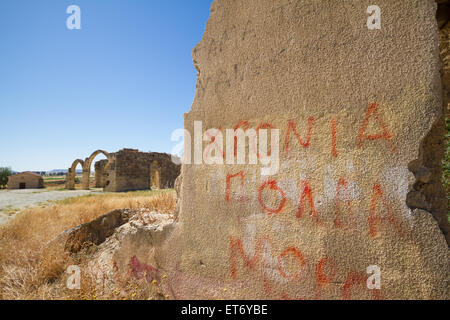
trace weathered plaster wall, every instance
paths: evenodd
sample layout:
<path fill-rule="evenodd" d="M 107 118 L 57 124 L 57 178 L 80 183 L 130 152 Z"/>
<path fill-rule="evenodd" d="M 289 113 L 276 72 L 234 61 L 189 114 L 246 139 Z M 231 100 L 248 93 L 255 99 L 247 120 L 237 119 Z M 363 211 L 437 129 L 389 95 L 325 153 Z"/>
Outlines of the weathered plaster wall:
<path fill-rule="evenodd" d="M 349 1 L 215 0 L 204 36 L 193 52 L 198 75 L 196 95 L 190 112 L 185 115 L 185 128 L 193 134 L 193 121 L 202 121 L 203 128 L 270 127 L 280 129 L 280 172 L 270 177 L 261 176 L 260 165 L 183 165 L 178 222 L 171 238 L 161 250 L 160 264 L 170 271 L 170 288 L 175 298 L 206 298 L 357 299 L 448 298 L 449 250 L 443 233 L 447 227 L 442 215 L 444 196 L 438 182 L 440 172 L 432 154 L 443 145 L 436 142 L 431 149 L 427 142 L 438 139 L 433 132 L 442 114 L 442 105 L 438 30 L 435 16 L 436 4 L 430 0 L 380 0 L 376 3 L 382 10 L 382 26 L 380 30 L 368 30 L 366 25 L 368 1 Z M 377 264 L 381 270 L 381 290 L 369 290 L 366 285 L 366 267 Z M 419 201 L 413 205 L 411 193 L 416 191 Z"/>

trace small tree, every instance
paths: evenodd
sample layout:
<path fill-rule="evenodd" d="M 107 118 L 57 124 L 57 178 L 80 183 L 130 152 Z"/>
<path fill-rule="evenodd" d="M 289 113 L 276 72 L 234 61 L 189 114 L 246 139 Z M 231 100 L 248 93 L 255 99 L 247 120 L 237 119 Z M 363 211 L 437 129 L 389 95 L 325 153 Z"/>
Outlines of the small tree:
<path fill-rule="evenodd" d="M 6 186 L 8 181 L 8 177 L 12 175 L 12 171 L 11 168 L 5 167 L 0 167 L 0 188 L 4 188 Z"/>

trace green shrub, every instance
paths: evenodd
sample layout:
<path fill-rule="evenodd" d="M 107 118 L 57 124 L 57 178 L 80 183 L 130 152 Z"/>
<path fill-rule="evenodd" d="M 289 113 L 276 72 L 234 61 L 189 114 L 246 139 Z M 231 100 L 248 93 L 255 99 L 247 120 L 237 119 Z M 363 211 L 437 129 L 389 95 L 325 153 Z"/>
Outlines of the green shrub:
<path fill-rule="evenodd" d="M 0 167 L 0 188 L 4 188 L 6 186 L 8 181 L 8 177 L 12 175 L 12 171 L 11 168 L 5 167 Z"/>

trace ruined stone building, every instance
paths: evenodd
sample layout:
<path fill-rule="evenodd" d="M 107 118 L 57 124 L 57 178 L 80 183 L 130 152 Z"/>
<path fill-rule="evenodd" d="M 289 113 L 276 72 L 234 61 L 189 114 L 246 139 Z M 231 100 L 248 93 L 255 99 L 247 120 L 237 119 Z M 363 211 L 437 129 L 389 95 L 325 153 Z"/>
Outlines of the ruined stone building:
<path fill-rule="evenodd" d="M 43 188 L 44 186 L 44 182 L 42 176 L 38 174 L 31 172 L 23 172 L 10 176 L 8 179 L 7 189 L 32 189 Z"/>
<path fill-rule="evenodd" d="M 109 153 L 102 150 L 98 150 L 89 157 L 84 160 L 78 159 L 74 161 L 66 176 L 66 189 L 74 189 L 75 185 L 75 174 L 77 165 L 81 165 L 83 170 L 82 180 L 81 181 L 83 189 L 89 189 L 91 169 L 91 165 L 96 156 L 100 154 L 105 155 L 107 159 L 98 161 L 94 164 L 95 168 L 95 188 L 104 188 L 104 191 L 113 192 L 118 192 L 138 190 L 154 189 L 173 188 L 176 179 L 180 172 L 180 166 L 172 162 L 171 155 L 163 153 L 151 152 L 143 152 L 133 149 L 123 149 L 115 153 Z"/>

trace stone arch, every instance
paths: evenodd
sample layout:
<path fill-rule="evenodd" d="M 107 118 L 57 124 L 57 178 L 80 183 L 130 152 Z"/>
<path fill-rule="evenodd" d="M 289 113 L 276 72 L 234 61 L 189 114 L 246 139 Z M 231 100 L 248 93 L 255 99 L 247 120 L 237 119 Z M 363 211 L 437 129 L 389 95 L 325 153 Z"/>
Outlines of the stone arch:
<path fill-rule="evenodd" d="M 76 167 L 77 167 L 79 163 L 84 171 L 84 167 L 85 163 L 84 161 L 80 159 L 76 159 L 72 164 L 67 173 L 66 174 L 66 189 L 73 190 L 75 189 L 75 183 L 76 171 Z"/>
<path fill-rule="evenodd" d="M 89 190 L 90 174 L 91 170 L 91 165 L 93 161 L 99 154 L 104 154 L 107 159 L 109 164 L 110 158 L 110 154 L 107 152 L 103 150 L 95 150 L 89 157 L 85 159 L 83 167 L 83 168 L 82 189 L 87 190 Z"/>
<path fill-rule="evenodd" d="M 96 150 L 96 151 L 92 153 L 88 159 L 89 159 L 89 164 L 91 164 L 94 159 L 97 155 L 101 154 L 106 155 L 104 156 L 108 159 L 110 158 L 110 154 L 107 152 L 103 150 Z"/>
<path fill-rule="evenodd" d="M 160 189 L 161 187 L 161 167 L 158 161 L 156 160 L 155 160 L 151 163 L 150 168 L 150 189 Z"/>

